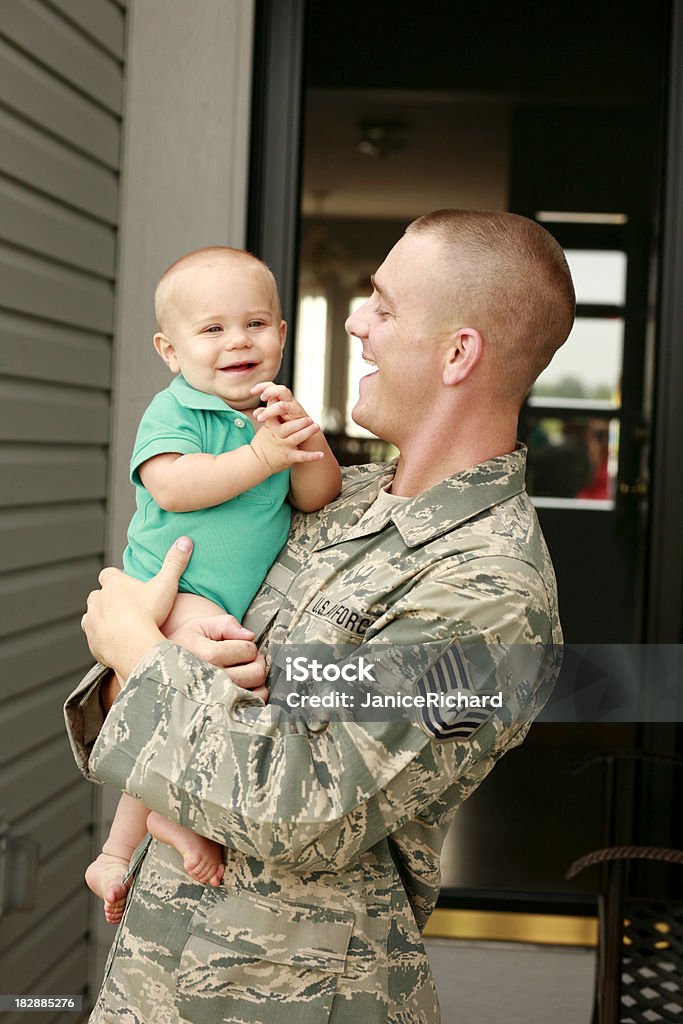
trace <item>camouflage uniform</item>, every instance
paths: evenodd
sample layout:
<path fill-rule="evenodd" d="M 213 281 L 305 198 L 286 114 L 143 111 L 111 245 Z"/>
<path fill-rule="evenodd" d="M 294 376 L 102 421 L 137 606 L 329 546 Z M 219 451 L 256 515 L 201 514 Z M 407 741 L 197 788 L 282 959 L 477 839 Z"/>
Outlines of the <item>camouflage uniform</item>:
<path fill-rule="evenodd" d="M 477 672 L 504 695 L 502 709 L 444 715 L 421 711 L 372 722 L 357 714 L 311 720 L 262 703 L 216 669 L 167 641 L 140 664 L 103 724 L 97 696 L 98 668 L 89 674 L 66 704 L 76 758 L 86 774 L 126 790 L 166 816 L 226 845 L 226 876 L 220 889 L 203 888 L 185 875 L 177 852 L 154 841 L 133 858 L 135 885 L 111 953 L 93 1020 L 147 1024 L 180 1022 L 390 1022 L 394 1024 L 434 1024 L 439 1018 L 438 1002 L 420 935 L 439 892 L 439 852 L 452 815 L 506 750 L 520 742 L 555 681 L 560 635 L 553 573 L 533 508 L 524 491 L 525 450 L 520 449 L 450 478 L 397 508 L 367 511 L 393 474 L 393 464 L 347 470 L 342 496 L 319 513 L 296 516 L 290 537 L 244 620 L 272 660 L 280 643 L 315 643 L 383 658 L 406 690 L 444 686 L 444 662 L 458 685 L 468 686 Z M 518 665 L 513 650 L 532 654 Z"/>

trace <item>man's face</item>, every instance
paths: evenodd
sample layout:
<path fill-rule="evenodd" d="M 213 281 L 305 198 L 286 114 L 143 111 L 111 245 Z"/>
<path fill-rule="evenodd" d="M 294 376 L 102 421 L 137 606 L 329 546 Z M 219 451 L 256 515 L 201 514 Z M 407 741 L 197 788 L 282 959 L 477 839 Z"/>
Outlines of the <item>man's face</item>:
<path fill-rule="evenodd" d="M 272 282 L 263 270 L 246 262 L 224 260 L 211 264 L 189 267 L 178 271 L 169 302 L 169 320 L 165 336 L 170 346 L 162 356 L 173 372 L 181 372 L 188 383 L 197 390 L 220 397 L 233 408 L 243 411 L 255 407 L 260 399 L 249 392 L 255 383 L 274 379 L 279 370 L 287 325 L 280 319 Z"/>
<path fill-rule="evenodd" d="M 410 234 L 403 237 L 390 252 L 372 279 L 374 290 L 369 299 L 346 320 L 346 331 L 362 341 L 364 359 L 373 366 L 372 371 L 361 379 L 359 398 L 352 412 L 354 421 L 401 448 L 403 441 L 420 428 L 431 409 L 442 385 L 443 345 L 439 343 L 445 335 L 445 325 L 448 320 L 441 274 L 442 258 L 438 241 L 428 234 Z"/>

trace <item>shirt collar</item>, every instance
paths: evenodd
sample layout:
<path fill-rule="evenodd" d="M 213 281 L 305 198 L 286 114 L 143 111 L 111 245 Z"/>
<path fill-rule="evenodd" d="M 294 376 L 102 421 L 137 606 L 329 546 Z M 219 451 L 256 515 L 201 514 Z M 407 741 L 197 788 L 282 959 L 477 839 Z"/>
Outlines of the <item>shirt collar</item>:
<path fill-rule="evenodd" d="M 527 448 L 519 443 L 512 453 L 499 456 L 447 478 L 421 494 L 394 507 L 384 507 L 373 514 L 370 502 L 361 519 L 341 539 L 345 540 L 374 533 L 384 528 L 389 521 L 393 521 L 406 545 L 412 548 L 449 531 L 486 510 L 524 491 Z M 385 472 L 377 476 L 375 494 L 390 482 L 395 467 L 395 463 L 384 467 Z"/>
<path fill-rule="evenodd" d="M 180 373 L 174 379 L 168 388 L 182 406 L 192 409 L 222 412 L 234 417 L 240 415 L 248 419 L 246 413 L 241 413 L 228 405 L 220 398 L 197 390 L 190 386 Z"/>

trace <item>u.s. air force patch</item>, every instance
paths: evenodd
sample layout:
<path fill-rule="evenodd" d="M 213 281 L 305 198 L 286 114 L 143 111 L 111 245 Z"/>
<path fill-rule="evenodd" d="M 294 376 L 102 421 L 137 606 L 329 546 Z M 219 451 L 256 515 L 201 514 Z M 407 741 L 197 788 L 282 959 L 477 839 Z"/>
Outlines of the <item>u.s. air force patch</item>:
<path fill-rule="evenodd" d="M 363 611 L 359 611 L 351 606 L 338 601 L 332 601 L 323 594 L 318 594 L 306 609 L 318 618 L 328 621 L 352 637 L 359 638 L 363 637 L 374 620 Z"/>

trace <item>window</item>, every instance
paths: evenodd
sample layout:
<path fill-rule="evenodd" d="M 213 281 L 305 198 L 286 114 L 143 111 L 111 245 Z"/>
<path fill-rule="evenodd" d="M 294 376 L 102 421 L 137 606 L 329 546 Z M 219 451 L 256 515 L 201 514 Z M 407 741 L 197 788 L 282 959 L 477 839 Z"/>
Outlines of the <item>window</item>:
<path fill-rule="evenodd" d="M 294 380 L 294 395 L 314 421 L 322 426 L 325 406 L 325 371 L 327 348 L 327 301 L 325 296 L 320 294 L 308 294 L 301 297 L 299 309 Z"/>
<path fill-rule="evenodd" d="M 560 241 L 572 239 L 565 249 L 577 296 L 577 315 L 571 334 L 533 386 L 525 411 L 526 439 L 529 449 L 528 488 L 537 506 L 613 509 L 618 468 L 622 373 L 626 307 L 627 255 L 618 245 L 618 235 L 627 219 L 623 214 L 586 214 L 540 212 L 537 216 Z"/>

